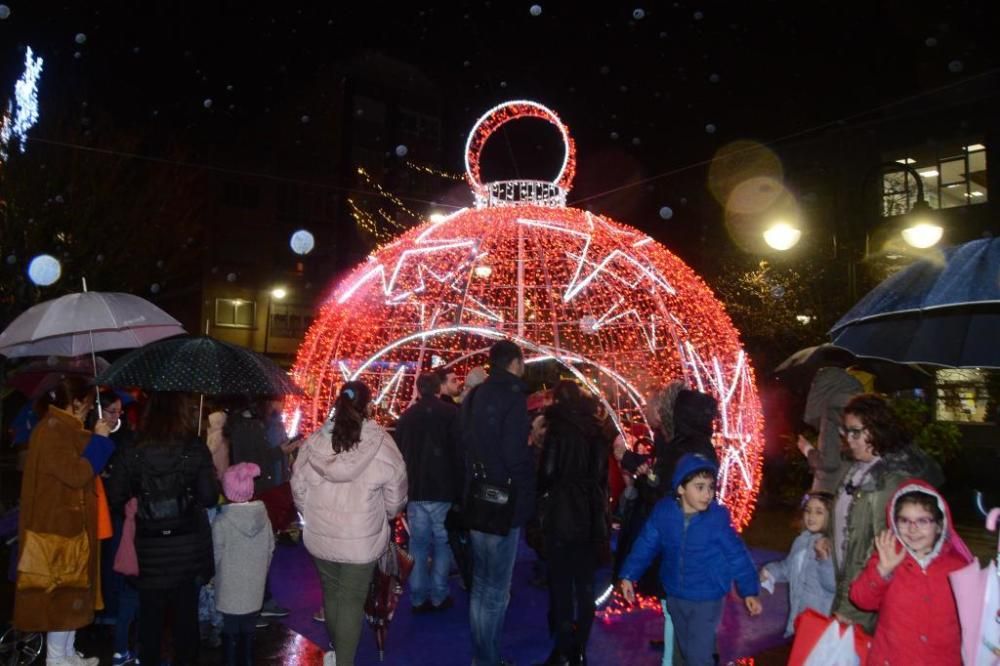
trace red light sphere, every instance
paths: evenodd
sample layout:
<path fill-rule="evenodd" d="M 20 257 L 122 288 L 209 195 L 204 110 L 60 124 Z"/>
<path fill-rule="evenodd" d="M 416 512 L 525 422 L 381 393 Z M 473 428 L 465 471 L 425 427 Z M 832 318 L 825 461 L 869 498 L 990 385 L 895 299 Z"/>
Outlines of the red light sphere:
<path fill-rule="evenodd" d="M 719 497 L 730 509 L 738 529 L 749 523 L 760 482 L 763 421 L 752 370 L 731 320 L 705 283 L 683 262 L 649 236 L 606 217 L 565 206 L 565 197 L 575 168 L 573 144 L 564 125 L 552 111 L 532 102 L 509 102 L 486 113 L 471 132 L 466 163 L 477 205 L 412 229 L 374 253 L 336 286 L 299 350 L 293 375 L 308 397 L 288 401 L 287 414 L 296 414 L 299 429 L 306 433 L 326 418 L 341 383 L 358 378 L 371 386 L 382 419 L 393 421 L 415 397 L 415 376 L 436 366 L 453 366 L 461 377 L 472 366 L 485 364 L 489 347 L 498 339 L 508 338 L 522 346 L 528 363 L 554 361 L 599 397 L 618 426 L 644 421 L 643 407 L 648 389 L 677 378 L 718 398 L 720 410 L 715 439 L 720 458 Z M 555 182 L 514 181 L 486 184 L 479 182 L 478 156 L 484 142 L 501 124 L 524 116 L 543 117 L 563 131 L 567 156 Z"/>

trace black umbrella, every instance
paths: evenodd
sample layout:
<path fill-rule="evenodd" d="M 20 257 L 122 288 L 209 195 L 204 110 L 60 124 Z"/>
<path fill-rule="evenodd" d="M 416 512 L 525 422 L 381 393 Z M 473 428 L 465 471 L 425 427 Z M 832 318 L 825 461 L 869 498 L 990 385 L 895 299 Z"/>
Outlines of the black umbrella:
<path fill-rule="evenodd" d="M 855 368 L 874 375 L 877 389 L 886 392 L 890 392 L 923 386 L 931 379 L 931 375 L 917 365 L 910 365 L 870 358 L 859 358 L 848 350 L 828 343 L 798 350 L 785 360 L 772 372 L 780 381 L 791 389 L 804 391 L 808 390 L 817 371 L 823 367 Z"/>
<path fill-rule="evenodd" d="M 123 387 L 136 387 L 151 391 L 171 391 L 197 393 L 208 395 L 252 395 L 256 396 L 302 394 L 302 390 L 293 383 L 286 373 L 271 360 L 248 349 L 206 337 L 186 337 L 170 339 L 150 344 L 130 352 L 116 361 L 98 377 L 97 383 Z"/>
<path fill-rule="evenodd" d="M 944 250 L 936 257 L 919 261 L 884 281 L 857 303 L 830 331 L 832 342 L 851 351 L 858 356 L 877 358 L 898 362 L 954 367 L 1000 368 L 1000 262 L 1000 239 L 982 239 Z"/>

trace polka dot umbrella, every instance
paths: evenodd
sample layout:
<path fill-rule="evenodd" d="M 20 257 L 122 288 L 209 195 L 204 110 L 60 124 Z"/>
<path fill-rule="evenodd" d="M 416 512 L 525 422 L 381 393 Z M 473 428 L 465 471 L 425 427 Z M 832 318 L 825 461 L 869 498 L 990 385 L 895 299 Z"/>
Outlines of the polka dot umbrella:
<path fill-rule="evenodd" d="M 301 391 L 281 368 L 268 358 L 247 349 L 204 336 L 175 338 L 157 342 L 132 351 L 119 359 L 97 378 L 98 383 L 122 387 L 137 387 L 149 391 L 171 391 L 197 393 L 208 395 L 251 395 L 258 396 L 301 395 Z"/>

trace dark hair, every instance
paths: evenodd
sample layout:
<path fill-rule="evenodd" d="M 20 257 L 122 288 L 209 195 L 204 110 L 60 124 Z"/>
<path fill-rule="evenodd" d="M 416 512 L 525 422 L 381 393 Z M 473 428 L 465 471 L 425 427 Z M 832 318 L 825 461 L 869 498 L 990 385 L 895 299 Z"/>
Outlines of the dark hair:
<path fill-rule="evenodd" d="M 335 402 L 334 409 L 333 431 L 331 437 L 332 450 L 336 453 L 346 452 L 354 448 L 360 440 L 362 424 L 366 416 L 367 408 L 371 398 L 371 391 L 365 384 L 359 381 L 349 381 L 342 386 Z"/>
<path fill-rule="evenodd" d="M 827 512 L 827 521 L 821 533 L 825 536 L 832 537 L 832 529 L 834 518 L 834 509 L 835 499 L 833 494 L 823 491 L 812 491 L 804 495 L 800 506 L 804 510 L 809 501 L 814 500 L 820 501 Z"/>
<path fill-rule="evenodd" d="M 894 506 L 893 517 L 894 521 L 898 520 L 899 514 L 901 509 L 904 504 L 912 504 L 920 506 L 929 512 L 939 526 L 943 526 L 944 519 L 944 515 L 938 503 L 937 498 L 927 492 L 919 491 L 909 491 L 899 496 Z"/>
<path fill-rule="evenodd" d="M 184 443 L 197 433 L 197 417 L 198 403 L 193 400 L 190 394 L 178 392 L 163 392 L 157 391 L 149 394 L 141 419 L 140 438 L 143 442 L 148 441 L 158 443 Z"/>
<path fill-rule="evenodd" d="M 490 372 L 493 373 L 499 370 L 506 370 L 513 361 L 523 359 L 523 355 L 521 350 L 514 342 L 507 340 L 500 340 L 491 347 L 489 353 Z"/>
<path fill-rule="evenodd" d="M 854 396 L 843 409 L 844 416 L 850 414 L 858 418 L 870 435 L 870 441 L 874 454 L 879 456 L 903 449 L 907 446 L 909 439 L 904 427 L 883 396 L 871 393 Z"/>
<path fill-rule="evenodd" d="M 418 377 L 416 383 L 418 393 L 423 397 L 433 397 L 437 395 L 442 385 L 442 379 L 440 375 L 440 371 L 434 372 L 421 373 Z"/>
<path fill-rule="evenodd" d="M 711 469 L 704 468 L 700 468 L 683 477 L 678 487 L 686 487 L 687 484 L 696 479 L 701 478 L 706 478 L 715 482 L 717 481 L 716 476 Z"/>
<path fill-rule="evenodd" d="M 576 407 L 581 406 L 582 396 L 582 391 L 577 383 L 570 380 L 563 380 L 559 381 L 553 390 L 553 400 L 558 403 L 563 404 L 569 407 Z"/>
<path fill-rule="evenodd" d="M 457 375 L 456 369 L 453 367 L 439 367 L 432 372 L 440 379 L 440 383 L 442 384 L 446 381 L 448 376 L 453 374 Z"/>
<path fill-rule="evenodd" d="M 61 409 L 68 409 L 74 400 L 83 401 L 94 396 L 94 388 L 90 379 L 79 375 L 61 375 L 55 382 L 45 389 L 35 403 L 33 409 L 39 417 L 43 416 L 51 405 Z"/>
<path fill-rule="evenodd" d="M 122 402 L 124 406 L 124 401 L 115 391 L 107 389 L 100 391 L 98 398 L 102 411 L 110 407 L 116 402 Z"/>

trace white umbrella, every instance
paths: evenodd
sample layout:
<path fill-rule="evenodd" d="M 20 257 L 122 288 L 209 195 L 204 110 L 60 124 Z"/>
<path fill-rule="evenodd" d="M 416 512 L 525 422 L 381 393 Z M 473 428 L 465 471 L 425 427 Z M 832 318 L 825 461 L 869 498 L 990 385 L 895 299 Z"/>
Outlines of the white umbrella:
<path fill-rule="evenodd" d="M 113 349 L 135 348 L 157 340 L 186 333 L 178 321 L 152 303 L 130 293 L 85 292 L 66 295 L 34 306 L 17 317 L 0 335 L 0 354 L 11 358 L 29 356 L 75 356 Z"/>
<path fill-rule="evenodd" d="M 141 347 L 150 342 L 187 333 L 179 322 L 154 304 L 133 294 L 106 292 L 88 292 L 84 280 L 82 293 L 69 294 L 34 306 L 17 317 L 0 335 L 0 354 L 7 357 L 44 356 L 55 355 L 68 356 L 91 355 L 95 379 L 97 374 L 96 351 Z M 102 410 L 98 399 L 96 403 L 99 418 Z"/>

